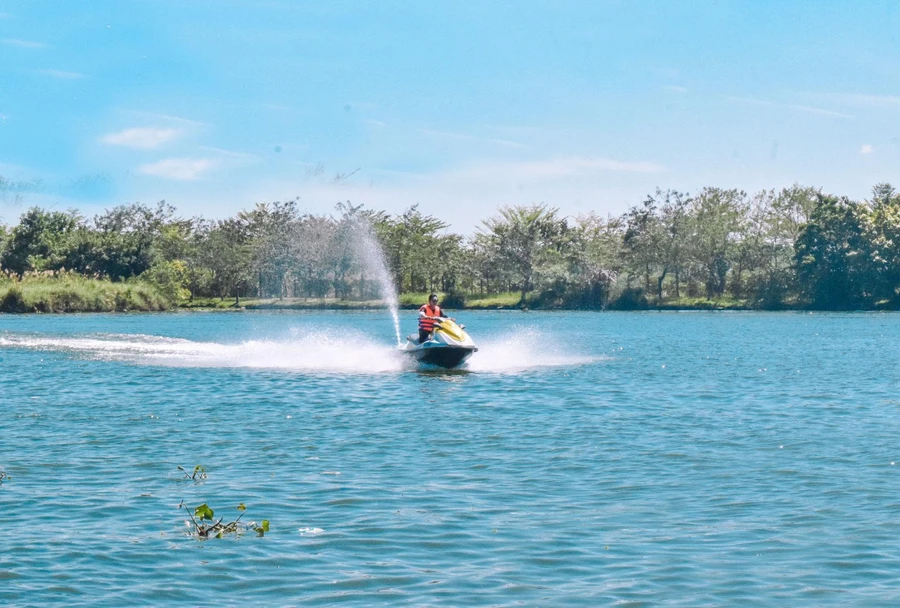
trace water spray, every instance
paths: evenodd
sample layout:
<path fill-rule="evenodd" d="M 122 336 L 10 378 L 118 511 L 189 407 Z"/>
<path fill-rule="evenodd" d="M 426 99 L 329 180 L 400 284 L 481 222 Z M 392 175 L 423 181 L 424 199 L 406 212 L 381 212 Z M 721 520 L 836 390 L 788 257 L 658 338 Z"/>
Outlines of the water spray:
<path fill-rule="evenodd" d="M 396 288 L 386 264 L 383 251 L 370 225 L 366 222 L 360 221 L 357 227 L 358 235 L 357 241 L 362 264 L 373 274 L 380 284 L 382 298 L 387 305 L 393 321 L 395 333 L 398 345 L 402 345 L 399 316 L 399 303 Z"/>

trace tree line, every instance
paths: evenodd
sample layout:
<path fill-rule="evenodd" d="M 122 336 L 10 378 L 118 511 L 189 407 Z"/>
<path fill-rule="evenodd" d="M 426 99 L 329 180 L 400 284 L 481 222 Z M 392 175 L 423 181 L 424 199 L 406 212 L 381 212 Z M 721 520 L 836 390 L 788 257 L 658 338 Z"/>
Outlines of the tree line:
<path fill-rule="evenodd" d="M 152 207 L 138 203 L 117 206 L 89 219 L 76 212 L 30 208 L 14 226 L 0 225 L 0 270 L 10 278 L 31 273 L 69 272 L 116 281 L 139 280 L 151 282 L 173 301 L 198 297 L 243 298 L 334 298 L 344 300 L 367 300 L 381 297 L 381 286 L 371 263 L 377 255 L 370 245 L 377 242 L 399 293 L 441 292 L 457 306 L 472 297 L 514 292 L 522 306 L 594 309 L 711 304 L 765 308 L 859 309 L 896 308 L 900 301 L 900 196 L 890 184 L 877 184 L 868 200 L 857 201 L 822 193 L 820 189 L 797 186 L 748 194 L 742 190 L 707 187 L 694 194 L 658 190 L 620 216 L 562 216 L 557 209 L 541 204 L 501 207 L 469 237 L 454 233 L 446 223 L 413 206 L 397 215 L 340 202 L 329 216 L 304 212 L 298 200 L 260 204 L 226 219 L 185 218 L 164 201 Z"/>

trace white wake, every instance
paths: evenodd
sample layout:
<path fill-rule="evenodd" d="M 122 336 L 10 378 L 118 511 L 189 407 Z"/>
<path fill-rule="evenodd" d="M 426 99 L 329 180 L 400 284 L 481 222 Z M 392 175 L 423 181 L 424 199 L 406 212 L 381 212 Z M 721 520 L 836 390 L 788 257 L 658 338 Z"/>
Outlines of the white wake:
<path fill-rule="evenodd" d="M 117 334 L 63 337 L 16 335 L 0 335 L 0 346 L 72 353 L 87 358 L 130 362 L 135 364 L 180 367 L 239 368 L 262 368 L 330 372 L 375 373 L 403 370 L 403 361 L 394 346 L 366 342 L 358 336 L 338 336 L 321 332 L 286 340 L 251 340 L 238 343 L 202 342 L 176 338 L 134 334 Z"/>
<path fill-rule="evenodd" d="M 6 333 L 0 334 L 0 349 L 22 349 L 65 353 L 82 358 L 128 362 L 133 364 L 178 367 L 283 369 L 299 371 L 372 374 L 417 369 L 413 363 L 392 344 L 375 342 L 361 333 L 351 334 L 335 331 L 317 331 L 304 334 L 295 330 L 290 337 L 282 340 L 264 339 L 231 343 L 198 341 L 142 334 L 101 334 L 64 336 Z M 479 350 L 461 369 L 478 373 L 512 373 L 541 368 L 572 366 L 588 364 L 606 358 L 571 353 L 539 332 L 519 329 L 508 337 L 478 341 Z"/>
<path fill-rule="evenodd" d="M 512 373 L 538 368 L 579 366 L 607 359 L 607 357 L 582 354 L 572 351 L 571 347 L 564 347 L 552 336 L 527 328 L 518 328 L 507 337 L 477 341 L 479 350 L 467 363 L 467 369 L 474 372 Z"/>

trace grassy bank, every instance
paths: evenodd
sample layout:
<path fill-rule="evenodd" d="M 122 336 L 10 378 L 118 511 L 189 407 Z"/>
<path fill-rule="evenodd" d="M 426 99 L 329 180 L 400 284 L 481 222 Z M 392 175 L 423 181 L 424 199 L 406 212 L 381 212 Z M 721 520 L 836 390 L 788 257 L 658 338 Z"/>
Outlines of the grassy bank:
<path fill-rule="evenodd" d="M 447 296 L 442 299 L 442 305 L 448 308 L 469 309 L 513 309 L 520 308 L 520 292 L 509 292 L 500 294 L 486 295 Z M 424 292 L 420 293 L 403 293 L 399 298 L 401 308 L 418 308 L 427 302 L 429 293 Z"/>
<path fill-rule="evenodd" d="M 714 299 L 699 297 L 692 298 L 686 297 L 665 300 L 659 304 L 650 304 L 648 308 L 659 310 L 748 310 L 754 307 L 746 300 L 725 297 Z"/>
<path fill-rule="evenodd" d="M 179 306 L 186 309 L 243 310 L 365 310 L 386 308 L 386 304 L 380 300 L 342 300 L 331 298 L 295 298 L 273 299 L 242 298 L 238 307 L 233 298 L 197 298 L 192 301 L 181 302 Z M 787 302 L 777 307 L 768 308 L 757 305 L 748 300 L 725 297 L 713 299 L 702 297 L 683 297 L 664 300 L 660 303 L 644 301 L 620 306 L 615 303 L 604 309 L 612 311 L 661 310 L 669 311 L 686 310 L 799 310 L 805 308 L 796 302 Z M 449 310 L 584 310 L 580 308 L 543 302 L 530 295 L 523 304 L 519 291 L 498 294 L 466 296 L 460 300 L 449 299 L 442 301 L 441 306 Z M 399 295 L 399 309 L 417 310 L 426 300 L 428 294 L 411 293 Z M 893 310 L 885 305 L 877 310 Z"/>
<path fill-rule="evenodd" d="M 387 305 L 381 300 L 342 300 L 334 298 L 290 298 L 276 299 L 242 298 L 238 307 L 233 298 L 195 298 L 194 300 L 181 302 L 180 307 L 185 309 L 226 310 L 242 309 L 247 310 L 358 310 L 381 309 Z M 498 294 L 449 297 L 441 302 L 444 308 L 455 310 L 511 310 L 524 309 L 567 310 L 565 306 L 544 305 L 532 298 L 527 298 L 523 305 L 519 291 Z M 633 310 L 749 310 L 756 308 L 747 301 L 728 298 L 712 299 L 683 297 L 675 299 L 666 300 L 659 304 L 650 302 L 628 309 Z M 428 293 L 407 293 L 399 295 L 398 302 L 401 309 L 417 309 L 427 301 Z"/>
<path fill-rule="evenodd" d="M 197 298 L 180 302 L 179 307 L 185 309 L 216 310 L 233 310 L 238 309 L 255 310 L 359 310 L 384 308 L 385 304 L 379 300 L 342 300 L 335 298 L 285 298 L 281 299 L 269 298 L 241 298 L 239 304 L 236 304 L 234 297 L 228 298 Z"/>
<path fill-rule="evenodd" d="M 51 275 L 38 274 L 28 275 L 21 279 L 9 278 L 0 278 L 0 313 L 25 313 L 36 312 L 49 313 L 84 312 L 162 311 L 171 308 L 170 302 L 152 285 L 142 282 L 122 282 L 114 283 L 106 280 L 92 279 L 69 273 L 60 273 Z"/>
<path fill-rule="evenodd" d="M 237 306 L 233 298 L 195 298 L 189 301 L 182 301 L 179 305 L 183 309 L 228 310 L 242 309 L 249 310 L 355 310 L 382 309 L 387 305 L 381 300 L 343 300 L 335 298 L 290 298 L 276 299 L 242 298 Z M 520 294 L 516 292 L 484 296 L 468 296 L 461 302 L 448 300 L 444 306 L 449 309 L 519 309 Z M 427 301 L 427 293 L 407 293 L 399 295 L 398 302 L 400 309 L 417 309 Z"/>
<path fill-rule="evenodd" d="M 71 273 L 59 273 L 55 275 L 27 275 L 21 280 L 0 276 L 0 312 L 11 313 L 40 312 L 103 312 L 126 311 L 161 311 L 176 307 L 152 284 L 140 281 L 120 282 L 87 278 Z M 353 310 L 383 309 L 386 305 L 382 300 L 343 300 L 335 298 L 294 298 L 274 299 L 242 298 L 238 307 L 233 298 L 197 298 L 178 303 L 177 308 L 208 310 Z M 449 310 L 504 310 L 531 309 L 566 310 L 565 306 L 543 304 L 532 298 L 527 298 L 523 305 L 519 291 L 489 295 L 448 296 L 441 304 Z M 743 310 L 760 309 L 748 301 L 729 298 L 712 299 L 684 298 L 665 300 L 661 303 L 645 302 L 633 309 L 662 310 Z M 400 309 L 416 309 L 426 301 L 428 293 L 406 293 L 399 296 Z"/>

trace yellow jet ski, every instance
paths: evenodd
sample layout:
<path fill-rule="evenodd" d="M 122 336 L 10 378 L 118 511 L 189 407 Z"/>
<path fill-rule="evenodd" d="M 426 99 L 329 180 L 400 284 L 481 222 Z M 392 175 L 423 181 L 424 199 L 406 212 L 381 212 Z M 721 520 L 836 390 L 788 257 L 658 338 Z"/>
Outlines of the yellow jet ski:
<path fill-rule="evenodd" d="M 410 335 L 407 339 L 407 343 L 398 347 L 400 351 L 407 354 L 422 364 L 431 365 L 447 368 L 455 368 L 467 360 L 472 354 L 478 350 L 472 338 L 465 332 L 464 327 L 447 318 L 441 318 L 440 320 L 436 320 L 432 336 L 429 340 L 419 344 L 417 335 Z"/>

